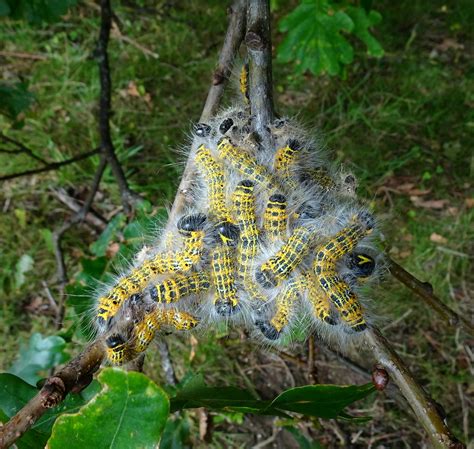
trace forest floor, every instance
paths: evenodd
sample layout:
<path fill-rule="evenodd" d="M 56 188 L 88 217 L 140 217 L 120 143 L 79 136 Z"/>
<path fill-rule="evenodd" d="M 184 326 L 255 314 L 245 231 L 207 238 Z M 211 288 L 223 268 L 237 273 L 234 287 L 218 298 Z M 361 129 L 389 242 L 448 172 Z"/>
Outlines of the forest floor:
<path fill-rule="evenodd" d="M 282 114 L 298 117 L 308 127 L 317 129 L 334 157 L 357 175 L 360 196 L 367 199 L 380 218 L 389 255 L 417 277 L 430 282 L 443 302 L 471 320 L 474 283 L 472 274 L 474 137 L 474 6 L 468 1 L 392 2 L 384 0 L 374 4 L 384 19 L 375 32 L 387 54 L 380 60 L 369 59 L 359 47 L 354 64 L 348 67 L 346 79 L 294 75 L 291 65 L 274 64 L 275 104 Z M 159 220 L 164 220 L 182 169 L 177 153 L 188 143 L 192 122 L 198 119 L 226 27 L 225 9 L 220 1 L 173 2 L 172 8 L 146 0 L 136 3 L 123 0 L 115 9 L 121 25 L 114 28 L 109 49 L 113 88 L 112 136 L 130 186 L 152 205 L 140 217 L 140 226 L 128 226 L 121 211 L 119 193 L 109 168 L 105 173 L 93 209 L 106 222 L 96 227 L 87 222 L 68 231 L 63 244 L 71 283 L 68 298 L 56 298 L 56 264 L 52 246 L 52 230 L 73 214 L 60 198 L 84 201 L 100 159 L 97 155 L 58 170 L 3 182 L 0 194 L 0 347 L 0 369 L 8 370 L 33 333 L 63 336 L 70 354 L 77 353 L 87 338 L 84 313 L 94 307 L 86 290 L 95 276 L 105 281 L 120 259 L 128 257 Z M 99 82 L 94 52 L 98 29 L 98 8 L 88 0 L 57 24 L 37 27 L 18 22 L 0 21 L 0 58 L 3 79 L 17 78 L 27 83 L 37 100 L 16 124 L 0 115 L 0 129 L 48 161 L 59 161 L 98 147 L 97 121 Z M 450 428 L 466 443 L 473 440 L 474 429 L 468 426 L 474 404 L 472 340 L 460 329 L 452 328 L 402 285 L 388 276 L 375 291 L 373 301 L 381 329 L 423 385 L 444 409 Z M 174 419 L 184 428 L 182 447 L 245 448 L 266 440 L 266 447 L 293 447 L 408 448 L 429 447 L 425 436 L 394 387 L 361 402 L 351 413 L 373 417 L 367 424 L 329 420 L 283 423 L 276 419 L 225 413 L 214 413 L 211 443 L 199 441 L 199 412 L 188 412 Z M 303 361 L 309 348 L 305 342 L 290 349 L 297 361 L 255 345 L 242 334 L 234 330 L 209 336 L 167 337 L 176 374 L 180 379 L 194 372 L 203 372 L 209 385 L 249 386 L 265 399 L 288 387 L 309 383 Z M 346 384 L 370 382 L 371 362 L 355 350 L 346 355 L 362 367 L 362 371 L 316 340 L 316 382 Z M 1 175 L 38 167 L 38 162 L 24 153 L 13 156 L 0 152 Z M 144 373 L 163 383 L 158 351 L 149 350 Z M 55 303 L 66 300 L 66 319 L 62 329 L 54 331 Z M 274 46 L 282 39 L 276 23 L 292 6 L 286 5 L 275 8 Z M 230 102 L 237 90 L 229 89 Z"/>

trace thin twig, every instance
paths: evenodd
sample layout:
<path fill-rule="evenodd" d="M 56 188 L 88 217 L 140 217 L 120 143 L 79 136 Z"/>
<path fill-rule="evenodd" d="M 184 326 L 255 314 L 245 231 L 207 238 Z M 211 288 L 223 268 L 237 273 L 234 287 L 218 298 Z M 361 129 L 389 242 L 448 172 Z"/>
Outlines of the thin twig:
<path fill-rule="evenodd" d="M 219 106 L 224 90 L 225 84 L 231 71 L 232 64 L 243 40 L 245 29 L 245 0 L 235 0 L 229 10 L 229 24 L 222 48 L 219 57 L 217 66 L 212 77 L 212 84 L 207 96 L 205 104 L 200 118 L 200 122 L 207 122 L 216 112 Z M 194 166 L 192 158 L 188 158 L 182 177 L 168 220 L 167 231 L 175 223 L 175 219 L 182 211 L 190 200 L 189 192 L 189 188 L 194 176 Z"/>
<path fill-rule="evenodd" d="M 23 153 L 36 160 L 44 165 L 48 165 L 48 162 L 42 158 L 38 156 L 29 148 L 22 143 L 5 135 L 2 133 L 0 133 L 0 138 L 5 142 L 12 144 L 18 148 L 16 150 L 0 149 L 0 152 L 11 154 L 18 154 Z"/>
<path fill-rule="evenodd" d="M 170 354 L 168 345 L 166 340 L 163 338 L 158 341 L 158 350 L 160 354 L 162 370 L 164 374 L 166 380 L 168 384 L 174 386 L 177 384 L 178 380 L 175 373 Z"/>
<path fill-rule="evenodd" d="M 416 294 L 428 305 L 433 309 L 446 321 L 451 325 L 455 327 L 459 325 L 470 335 L 474 335 L 474 327 L 472 323 L 464 317 L 460 316 L 455 312 L 444 304 L 433 292 L 433 286 L 428 282 L 422 282 L 408 272 L 401 266 L 390 258 L 388 258 L 388 263 L 389 269 L 392 275 Z"/>
<path fill-rule="evenodd" d="M 109 41 L 112 19 L 112 12 L 110 0 L 101 0 L 101 24 L 97 51 L 98 55 L 98 62 L 100 74 L 100 99 L 99 128 L 101 144 L 100 145 L 102 153 L 105 155 L 118 185 L 124 210 L 129 215 L 135 203 L 141 200 L 141 197 L 131 190 L 129 186 L 123 170 L 117 158 L 114 145 L 111 136 L 110 124 L 111 108 L 111 83 L 110 70 L 107 50 Z"/>
<path fill-rule="evenodd" d="M 365 340 L 375 358 L 387 371 L 391 380 L 396 384 L 412 409 L 418 421 L 423 427 L 427 433 L 434 448 L 437 449 L 460 449 L 466 447 L 454 437 L 440 415 L 437 406 L 415 379 L 398 355 L 392 348 L 387 341 L 382 335 L 378 329 L 374 328 L 366 330 L 364 334 Z"/>
<path fill-rule="evenodd" d="M 79 392 L 87 386 L 92 380 L 93 373 L 98 369 L 104 357 L 105 352 L 102 340 L 97 340 L 54 375 L 48 378 L 38 394 L 34 397 L 14 416 L 2 427 L 0 427 L 0 449 L 7 449 L 30 428 L 47 410 L 56 406 L 61 403 L 69 392 Z"/>
<path fill-rule="evenodd" d="M 249 80 L 249 96 L 251 111 L 255 121 L 255 130 L 258 140 L 264 148 L 272 148 L 272 137 L 267 126 L 272 123 L 274 119 L 274 112 L 273 97 L 271 40 L 270 27 L 270 12 L 269 1 L 265 0 L 252 0 L 248 2 L 247 19 L 247 31 L 245 39 L 250 59 Z"/>
<path fill-rule="evenodd" d="M 54 162 L 40 168 L 28 170 L 3 176 L 0 177 L 0 182 L 20 177 L 32 175 L 55 170 L 60 168 L 90 157 L 98 153 L 101 150 L 97 148 L 88 152 L 78 155 L 66 160 L 58 162 Z"/>

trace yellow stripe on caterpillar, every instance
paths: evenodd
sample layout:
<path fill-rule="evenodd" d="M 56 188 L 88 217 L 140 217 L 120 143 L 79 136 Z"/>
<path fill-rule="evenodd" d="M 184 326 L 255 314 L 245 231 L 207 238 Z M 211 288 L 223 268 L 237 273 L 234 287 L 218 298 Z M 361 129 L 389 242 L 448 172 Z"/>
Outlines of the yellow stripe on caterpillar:
<path fill-rule="evenodd" d="M 288 218 L 287 211 L 287 201 L 285 196 L 280 194 L 273 194 L 269 199 L 264 212 L 263 223 L 263 227 L 266 237 L 270 240 L 282 239 L 286 237 L 287 219 Z"/>
<path fill-rule="evenodd" d="M 176 302 L 189 295 L 201 293 L 208 290 L 210 287 L 210 278 L 206 271 L 200 271 L 189 275 L 183 274 L 179 274 L 168 278 L 150 288 L 150 298 L 159 303 L 169 303 Z"/>
<path fill-rule="evenodd" d="M 240 74 L 240 91 L 244 99 L 244 104 L 249 104 L 249 64 L 247 63 L 242 66 Z"/>
<path fill-rule="evenodd" d="M 276 186 L 276 182 L 266 168 L 258 163 L 255 158 L 244 149 L 234 146 L 228 137 L 223 137 L 218 144 L 217 148 L 220 157 L 227 162 L 236 170 L 243 174 L 248 179 L 258 184 L 272 189 Z"/>
<path fill-rule="evenodd" d="M 298 267 L 308 252 L 315 238 L 315 231 L 303 226 L 296 227 L 286 243 L 282 246 L 278 252 L 267 261 L 262 264 L 257 270 L 256 277 L 257 281 L 265 288 L 269 288 L 278 285 L 290 276 L 293 271 Z"/>
<path fill-rule="evenodd" d="M 297 161 L 298 155 L 301 149 L 301 146 L 299 142 L 295 140 L 289 140 L 286 146 L 278 149 L 275 156 L 274 168 L 278 173 L 281 178 L 284 179 L 285 183 L 290 189 L 294 189 L 298 187 L 298 183 L 293 175 L 292 170 L 296 161 Z"/>
<path fill-rule="evenodd" d="M 223 165 L 212 156 L 211 150 L 202 145 L 198 148 L 195 159 L 195 162 L 207 183 L 210 215 L 214 217 L 218 221 L 231 221 L 231 216 L 226 204 L 225 191 L 226 178 Z"/>
<path fill-rule="evenodd" d="M 335 320 L 332 318 L 331 311 L 331 307 L 330 302 L 324 291 L 322 291 L 314 274 L 310 272 L 305 273 L 306 286 L 308 293 L 308 299 L 313 309 L 313 313 L 315 317 L 324 322 L 332 325 L 336 324 Z"/>
<path fill-rule="evenodd" d="M 215 309 L 218 314 L 224 316 L 229 316 L 236 312 L 238 308 L 237 288 L 234 282 L 235 270 L 235 247 L 239 236 L 239 232 L 238 228 L 230 223 L 221 223 L 216 228 L 216 239 L 218 243 L 216 247 L 211 251 L 211 277 L 216 293 L 214 300 Z"/>
<path fill-rule="evenodd" d="M 237 244 L 236 267 L 237 274 L 241 280 L 252 278 L 252 263 L 257 253 L 258 247 L 259 231 L 256 223 L 255 206 L 254 186 L 252 182 L 248 180 L 244 180 L 238 184 L 232 195 L 232 205 L 233 215 L 240 232 L 240 237 Z"/>

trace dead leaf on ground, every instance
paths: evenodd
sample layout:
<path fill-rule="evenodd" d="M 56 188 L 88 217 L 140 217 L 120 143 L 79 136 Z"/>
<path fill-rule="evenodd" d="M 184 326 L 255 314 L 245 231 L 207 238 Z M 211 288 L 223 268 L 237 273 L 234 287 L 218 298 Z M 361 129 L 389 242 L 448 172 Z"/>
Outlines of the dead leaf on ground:
<path fill-rule="evenodd" d="M 447 244 L 448 242 L 448 240 L 444 237 L 443 236 L 433 232 L 430 237 L 430 241 L 440 244 Z"/>
<path fill-rule="evenodd" d="M 464 45 L 452 38 L 445 38 L 441 43 L 436 46 L 437 49 L 442 52 L 445 52 L 451 49 L 456 50 L 464 50 Z"/>
<path fill-rule="evenodd" d="M 440 210 L 444 209 L 447 204 L 448 204 L 448 200 L 443 199 L 441 200 L 430 200 L 424 201 L 420 198 L 417 196 L 410 196 L 410 199 L 413 204 L 417 207 L 421 207 L 422 208 Z"/>
<path fill-rule="evenodd" d="M 466 207 L 469 209 L 473 207 L 474 207 L 474 198 L 466 198 L 465 201 Z"/>
<path fill-rule="evenodd" d="M 110 259 L 114 257 L 118 252 L 120 248 L 120 244 L 116 242 L 112 242 L 107 248 L 106 252 L 106 256 Z"/>

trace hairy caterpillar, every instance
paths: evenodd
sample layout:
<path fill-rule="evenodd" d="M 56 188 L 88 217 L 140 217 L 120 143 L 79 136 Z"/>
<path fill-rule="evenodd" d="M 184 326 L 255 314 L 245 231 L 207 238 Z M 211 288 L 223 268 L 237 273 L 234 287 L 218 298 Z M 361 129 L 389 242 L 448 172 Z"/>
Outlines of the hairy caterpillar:
<path fill-rule="evenodd" d="M 219 114 L 208 123 L 194 125 L 195 142 L 191 152 L 201 182 L 192 186 L 193 209 L 177 221 L 178 235 L 165 236 L 170 248 L 165 251 L 157 250 L 120 279 L 98 302 L 97 321 L 100 331 L 105 332 L 108 360 L 116 364 L 125 363 L 144 351 L 163 327 L 186 332 L 197 327 L 205 330 L 220 320 L 239 323 L 267 341 L 280 344 L 283 335 L 309 315 L 317 330 L 324 328 L 323 333 L 337 336 L 343 330 L 348 334 L 362 331 L 370 324 L 358 293 L 358 284 L 378 273 L 375 267 L 378 252 L 366 237 L 377 232 L 374 218 L 356 198 L 354 175 L 336 176 L 337 170 L 301 127 L 289 119 L 277 119 L 269 128 L 273 138 L 272 147 L 265 148 L 255 140 L 252 117 L 245 107 L 233 107 Z M 248 73 L 241 72 L 241 90 L 247 92 Z M 363 241 L 364 251 L 358 246 Z"/>
<path fill-rule="evenodd" d="M 190 216 L 182 217 L 177 226 L 180 233 L 184 238 L 184 248 L 180 251 L 163 253 L 159 253 L 152 258 L 147 260 L 140 266 L 132 270 L 130 274 L 120 279 L 118 283 L 110 290 L 108 294 L 99 298 L 97 318 L 99 325 L 103 325 L 114 316 L 124 301 L 132 299 L 143 290 L 151 279 L 156 275 L 166 273 L 185 272 L 191 269 L 192 266 L 199 261 L 202 252 L 204 235 L 203 224 L 206 218 L 204 215 Z"/>

